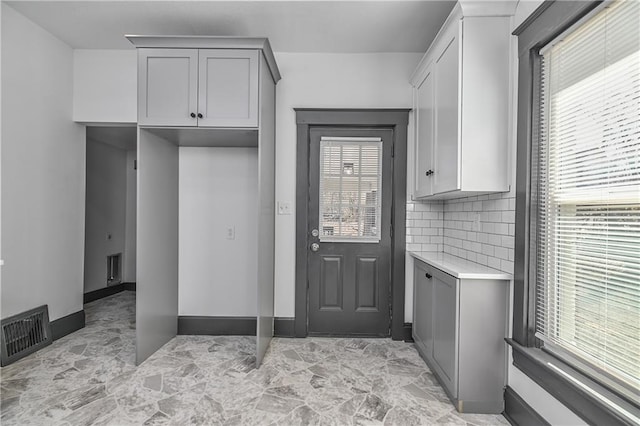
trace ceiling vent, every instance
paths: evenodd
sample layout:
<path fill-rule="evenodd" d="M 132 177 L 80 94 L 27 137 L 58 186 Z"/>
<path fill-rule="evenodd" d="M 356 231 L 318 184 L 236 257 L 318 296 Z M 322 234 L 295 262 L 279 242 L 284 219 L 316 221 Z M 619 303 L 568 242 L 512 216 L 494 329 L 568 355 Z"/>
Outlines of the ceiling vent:
<path fill-rule="evenodd" d="M 47 304 L 13 316 L 1 321 L 1 365 L 5 366 L 14 362 L 52 343 L 51 331 Z"/>

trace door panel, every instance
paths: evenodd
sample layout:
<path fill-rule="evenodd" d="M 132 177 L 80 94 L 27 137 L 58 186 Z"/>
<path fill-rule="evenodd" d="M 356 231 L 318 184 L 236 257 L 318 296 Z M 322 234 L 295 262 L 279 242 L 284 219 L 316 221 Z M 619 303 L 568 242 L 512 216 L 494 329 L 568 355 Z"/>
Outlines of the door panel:
<path fill-rule="evenodd" d="M 312 335 L 353 335 L 388 336 L 390 321 L 390 291 L 392 176 L 391 171 L 393 132 L 389 129 L 344 129 L 310 128 L 308 224 L 310 246 L 308 253 L 308 332 Z"/>
<path fill-rule="evenodd" d="M 258 50 L 204 49 L 200 49 L 199 54 L 199 113 L 204 116 L 198 120 L 198 126 L 239 127 L 258 127 Z"/>
<path fill-rule="evenodd" d="M 379 309 L 378 296 L 379 288 L 378 271 L 379 267 L 377 263 L 378 259 L 374 257 L 367 257 L 357 256 L 356 271 L 356 311 L 370 311 L 377 312 Z"/>
<path fill-rule="evenodd" d="M 186 126 L 197 126 L 195 115 L 197 109 L 198 71 L 198 54 L 196 49 L 138 49 L 139 90 L 138 121 L 139 125 Z M 190 117 L 193 112 L 194 117 Z"/>
<path fill-rule="evenodd" d="M 320 310 L 341 311 L 343 308 L 343 282 L 342 257 L 328 256 L 321 256 L 321 262 L 322 262 L 320 278 Z"/>
<path fill-rule="evenodd" d="M 140 128 L 138 145 L 137 212 L 136 343 L 136 363 L 140 364 L 177 334 L 178 298 L 178 147 L 167 141 Z"/>

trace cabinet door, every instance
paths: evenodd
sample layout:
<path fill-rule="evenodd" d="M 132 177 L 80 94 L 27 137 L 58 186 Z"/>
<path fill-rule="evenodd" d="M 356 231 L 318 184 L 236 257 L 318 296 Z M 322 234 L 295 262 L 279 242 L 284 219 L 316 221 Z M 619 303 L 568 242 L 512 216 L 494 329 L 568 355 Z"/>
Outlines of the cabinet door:
<path fill-rule="evenodd" d="M 415 151 L 416 161 L 415 168 L 415 197 L 424 197 L 432 194 L 432 164 L 434 129 L 434 90 L 432 69 L 429 68 L 426 76 L 420 85 L 416 88 L 416 128 Z"/>
<path fill-rule="evenodd" d="M 432 270 L 433 300 L 433 358 L 436 369 L 443 383 L 453 396 L 457 395 L 457 320 L 458 316 L 457 307 L 457 280 L 453 277 L 447 275 L 436 270 Z"/>
<path fill-rule="evenodd" d="M 433 357 L 433 323 L 432 318 L 433 312 L 432 299 L 432 279 L 427 267 L 421 262 L 415 259 L 414 276 L 414 298 L 412 331 L 414 340 L 418 346 L 421 353 L 427 360 L 432 361 Z"/>
<path fill-rule="evenodd" d="M 196 114 L 197 110 L 198 68 L 197 70 L 198 58 L 197 49 L 138 49 L 138 124 L 153 126 L 197 126 Z"/>
<path fill-rule="evenodd" d="M 460 189 L 460 171 L 459 110 L 459 42 L 457 30 L 444 43 L 445 48 L 435 61 L 435 101 L 436 111 L 435 118 L 434 169 L 432 187 L 434 193 L 440 193 Z"/>
<path fill-rule="evenodd" d="M 198 111 L 202 116 L 198 121 L 198 125 L 202 127 L 258 127 L 258 74 L 259 52 L 255 50 L 209 49 L 200 49 L 199 54 L 199 106 Z"/>

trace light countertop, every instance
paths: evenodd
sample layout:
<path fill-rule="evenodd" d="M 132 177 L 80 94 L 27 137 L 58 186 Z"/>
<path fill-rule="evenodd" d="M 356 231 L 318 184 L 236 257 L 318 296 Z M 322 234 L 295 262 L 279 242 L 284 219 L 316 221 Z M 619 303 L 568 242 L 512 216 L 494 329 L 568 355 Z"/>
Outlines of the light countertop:
<path fill-rule="evenodd" d="M 441 252 L 427 252 L 409 251 L 410 255 L 448 274 L 460 279 L 486 279 L 513 280 L 512 274 L 500 271 L 481 264 Z"/>

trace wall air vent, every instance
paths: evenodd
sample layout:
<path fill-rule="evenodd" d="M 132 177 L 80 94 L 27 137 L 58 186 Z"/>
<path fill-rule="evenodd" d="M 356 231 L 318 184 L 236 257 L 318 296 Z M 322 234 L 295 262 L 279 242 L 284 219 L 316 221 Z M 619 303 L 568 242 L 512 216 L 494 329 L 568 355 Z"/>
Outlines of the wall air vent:
<path fill-rule="evenodd" d="M 121 283 L 121 263 L 122 253 L 118 253 L 113 255 L 107 256 L 107 285 L 113 285 Z"/>
<path fill-rule="evenodd" d="M 52 343 L 52 340 L 48 309 L 48 305 L 44 305 L 7 318 L 1 321 L 1 365 L 5 366 L 34 352 Z"/>

